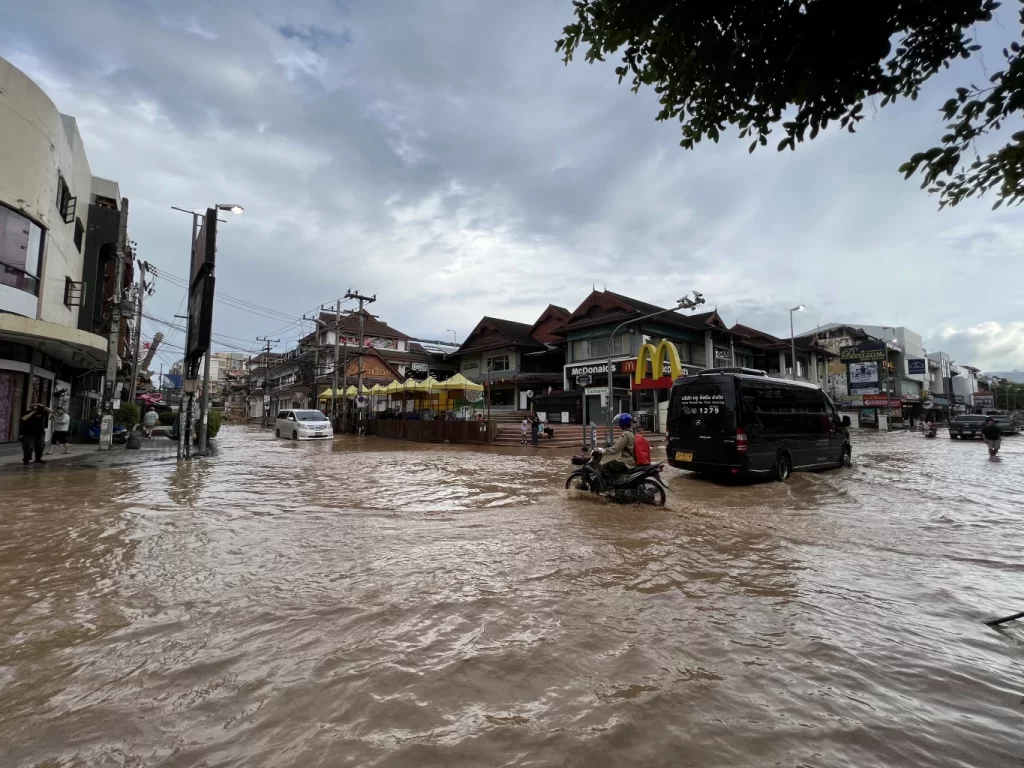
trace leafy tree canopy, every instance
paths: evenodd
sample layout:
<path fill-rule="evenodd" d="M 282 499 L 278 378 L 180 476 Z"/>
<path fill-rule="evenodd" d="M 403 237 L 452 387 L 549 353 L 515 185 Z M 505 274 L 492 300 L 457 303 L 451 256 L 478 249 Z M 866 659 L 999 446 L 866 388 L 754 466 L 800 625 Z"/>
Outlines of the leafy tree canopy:
<path fill-rule="evenodd" d="M 716 142 L 731 124 L 742 138 L 753 138 L 749 151 L 768 144 L 768 137 L 779 122 L 784 135 L 777 149 L 791 149 L 834 122 L 853 133 L 868 99 L 883 107 L 902 97 L 916 100 L 924 82 L 958 58 L 968 58 L 982 47 L 973 40 L 974 24 L 990 21 L 999 3 L 992 0 L 751 0 L 574 0 L 576 21 L 566 26 L 555 45 L 567 64 L 582 47 L 588 64 L 620 52 L 619 81 L 630 77 L 633 91 L 652 85 L 662 105 L 657 120 L 679 119 L 682 130 L 681 146 L 689 149 L 706 137 Z M 993 189 L 999 204 L 1024 202 L 1024 130 L 1014 133 L 1007 144 L 985 156 L 977 154 L 975 142 L 1024 110 L 1024 64 L 1021 46 L 1015 42 L 1001 53 L 1005 66 L 980 85 L 957 88 L 939 112 L 947 124 L 939 145 L 914 155 L 899 169 L 908 179 L 917 172 L 923 175 L 922 187 L 939 195 L 940 208 Z M 1019 19 L 1024 27 L 1024 0 Z"/>

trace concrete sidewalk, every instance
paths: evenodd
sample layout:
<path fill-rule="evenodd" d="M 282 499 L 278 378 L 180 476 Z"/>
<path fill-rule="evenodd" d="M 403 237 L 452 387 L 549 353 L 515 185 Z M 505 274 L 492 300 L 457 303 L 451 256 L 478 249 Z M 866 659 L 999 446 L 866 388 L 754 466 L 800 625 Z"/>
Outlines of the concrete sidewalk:
<path fill-rule="evenodd" d="M 110 467 L 164 459 L 175 460 L 177 452 L 177 443 L 165 438 L 156 438 L 149 440 L 142 440 L 140 450 L 127 450 L 124 444 L 116 444 L 108 451 L 100 451 L 96 443 L 84 443 L 72 444 L 70 454 L 65 455 L 61 446 L 53 447 L 52 452 L 43 456 L 44 464 L 23 464 L 22 453 L 19 445 L 16 451 L 5 451 L 0 454 L 0 473 L 23 471 L 45 471 L 50 467 L 60 468 L 81 465 L 92 467 Z"/>

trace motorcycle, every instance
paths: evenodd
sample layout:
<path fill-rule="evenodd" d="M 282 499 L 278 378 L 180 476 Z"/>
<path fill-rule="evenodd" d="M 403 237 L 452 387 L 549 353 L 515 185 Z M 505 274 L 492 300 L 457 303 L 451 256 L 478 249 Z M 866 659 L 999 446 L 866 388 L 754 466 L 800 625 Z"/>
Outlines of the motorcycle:
<path fill-rule="evenodd" d="M 934 438 L 937 436 L 938 428 L 935 423 L 929 423 L 925 430 L 925 437 L 930 438 Z"/>
<path fill-rule="evenodd" d="M 565 483 L 565 489 L 585 491 L 604 496 L 618 503 L 642 503 L 658 506 L 665 506 L 667 488 L 660 478 L 660 471 L 665 467 L 663 463 L 638 466 L 620 474 L 610 474 L 602 472 L 601 461 L 603 451 L 595 449 L 588 458 L 584 456 L 572 456 L 572 465 L 580 467 L 569 475 Z"/>
<path fill-rule="evenodd" d="M 127 442 L 128 436 L 128 430 L 122 426 L 114 426 L 112 432 L 112 442 L 122 444 Z M 99 442 L 101 431 L 99 422 L 94 422 L 90 427 L 88 433 L 88 437 L 90 441 Z"/>

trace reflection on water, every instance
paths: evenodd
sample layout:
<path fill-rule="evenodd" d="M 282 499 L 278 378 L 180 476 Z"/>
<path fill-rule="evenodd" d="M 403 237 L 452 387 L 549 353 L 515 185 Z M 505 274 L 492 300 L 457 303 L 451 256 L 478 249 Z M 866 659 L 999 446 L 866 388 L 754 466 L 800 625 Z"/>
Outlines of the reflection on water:
<path fill-rule="evenodd" d="M 349 439 L 309 445 L 278 441 L 254 429 L 225 427 L 216 459 L 180 465 L 157 463 L 99 471 L 66 469 L 0 477 L 0 766 L 198 766 L 659 765 L 1020 766 L 1022 628 L 987 629 L 980 619 L 1023 609 L 1024 563 L 1021 558 L 1024 438 L 1004 440 L 1003 462 L 988 462 L 983 445 L 903 434 L 861 436 L 851 471 L 795 475 L 787 485 L 722 486 L 670 470 L 667 509 L 612 505 L 560 490 L 568 465 L 564 456 Z"/>

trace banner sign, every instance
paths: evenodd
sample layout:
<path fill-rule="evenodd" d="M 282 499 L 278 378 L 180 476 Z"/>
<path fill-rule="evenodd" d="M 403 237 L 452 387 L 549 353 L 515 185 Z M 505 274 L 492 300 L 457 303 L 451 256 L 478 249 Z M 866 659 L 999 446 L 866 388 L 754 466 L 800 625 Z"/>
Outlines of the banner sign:
<path fill-rule="evenodd" d="M 856 393 L 877 393 L 879 384 L 879 362 L 857 362 L 847 364 L 848 390 L 851 394 Z"/>
<path fill-rule="evenodd" d="M 852 346 L 841 347 L 839 351 L 841 362 L 852 363 L 870 361 L 880 361 L 886 359 L 886 344 L 879 342 L 877 343 L 865 343 Z"/>
<path fill-rule="evenodd" d="M 907 369 L 908 375 L 926 375 L 927 371 L 927 363 L 925 358 L 907 358 Z"/>
<path fill-rule="evenodd" d="M 993 394 L 974 393 L 974 403 L 975 407 L 993 409 L 995 406 L 995 399 Z"/>

